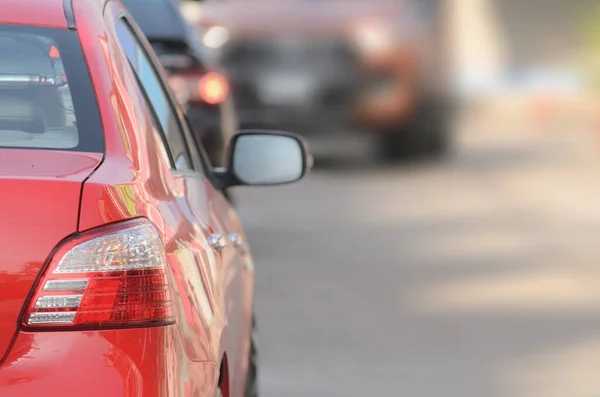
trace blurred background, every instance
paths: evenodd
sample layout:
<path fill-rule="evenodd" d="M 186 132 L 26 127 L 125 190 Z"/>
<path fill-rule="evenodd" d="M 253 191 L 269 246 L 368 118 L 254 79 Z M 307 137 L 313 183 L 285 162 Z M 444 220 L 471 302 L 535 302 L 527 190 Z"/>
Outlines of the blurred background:
<path fill-rule="evenodd" d="M 428 396 L 595 397 L 600 395 L 600 245 L 596 241 L 600 228 L 600 6 L 597 0 L 210 0 L 181 2 L 177 5 L 191 30 L 194 50 L 215 76 L 199 86 L 201 96 L 212 103 L 232 102 L 217 118 L 232 113 L 230 127 L 286 129 L 306 136 L 318 162 L 312 174 L 300 184 L 274 189 L 240 189 L 232 193 L 246 227 L 257 265 L 256 301 L 260 339 L 260 384 L 262 396 Z"/>

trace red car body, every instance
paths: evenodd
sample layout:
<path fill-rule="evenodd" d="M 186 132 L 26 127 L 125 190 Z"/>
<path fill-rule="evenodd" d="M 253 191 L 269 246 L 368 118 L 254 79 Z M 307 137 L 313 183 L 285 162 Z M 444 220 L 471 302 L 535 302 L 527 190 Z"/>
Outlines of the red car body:
<path fill-rule="evenodd" d="M 104 153 L 12 148 L 0 148 L 0 293 L 0 396 L 28 396 L 214 396 L 219 385 L 224 396 L 243 396 L 246 378 L 252 319 L 253 285 L 253 263 L 249 251 L 230 244 L 217 253 L 208 243 L 212 234 L 245 238 L 238 216 L 221 193 L 202 172 L 188 173 L 171 170 L 164 149 L 147 121 L 150 112 L 142 105 L 134 85 L 135 78 L 116 36 L 115 22 L 127 13 L 118 1 L 78 0 L 72 3 L 72 13 L 76 26 L 71 25 L 64 0 L 4 0 L 0 24 L 38 26 L 76 30 L 89 71 L 101 121 L 104 140 Z M 166 324 L 79 328 L 37 329 L 26 326 L 24 317 L 52 259 L 64 246 L 98 228 L 133 219 L 148 219 L 162 239 L 170 275 L 173 320 Z M 150 54 L 155 65 L 159 64 L 155 56 Z"/>

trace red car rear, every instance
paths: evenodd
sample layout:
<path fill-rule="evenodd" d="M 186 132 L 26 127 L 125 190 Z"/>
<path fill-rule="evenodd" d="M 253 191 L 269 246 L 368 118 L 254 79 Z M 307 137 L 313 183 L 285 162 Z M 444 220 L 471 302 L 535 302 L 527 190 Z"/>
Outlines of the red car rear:
<path fill-rule="evenodd" d="M 195 142 L 184 117 L 167 85 L 164 73 L 145 39 L 119 2 L 100 0 L 4 0 L 0 20 L 0 255 L 0 395 L 5 396 L 235 396 L 256 396 L 256 370 L 253 355 L 253 264 L 239 220 L 220 191 L 235 185 L 262 185 L 288 183 L 300 179 L 310 167 L 310 158 L 301 139 L 291 134 L 242 131 L 230 141 L 228 168 L 212 170 L 201 145 Z"/>

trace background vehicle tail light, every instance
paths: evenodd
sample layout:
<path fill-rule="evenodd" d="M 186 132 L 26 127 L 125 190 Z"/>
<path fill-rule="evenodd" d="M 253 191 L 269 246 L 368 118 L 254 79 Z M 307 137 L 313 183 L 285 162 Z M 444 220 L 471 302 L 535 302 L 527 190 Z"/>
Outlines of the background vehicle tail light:
<path fill-rule="evenodd" d="M 107 226 L 84 233 L 64 243 L 57 249 L 28 304 L 22 320 L 22 326 L 26 328 L 73 327 L 93 328 L 162 325 L 173 323 L 174 317 L 164 247 L 156 229 L 148 220 L 140 219 Z"/>
<path fill-rule="evenodd" d="M 190 102 L 203 102 L 214 105 L 226 101 L 229 90 L 229 85 L 225 77 L 217 73 L 211 72 L 207 74 L 174 74 L 170 76 L 169 81 L 170 85 L 174 92 L 179 103 L 184 106 Z"/>
<path fill-rule="evenodd" d="M 212 72 L 205 75 L 199 82 L 198 87 L 201 98 L 209 104 L 215 104 L 223 102 L 227 97 L 229 87 L 225 78 L 221 75 L 217 73 Z"/>

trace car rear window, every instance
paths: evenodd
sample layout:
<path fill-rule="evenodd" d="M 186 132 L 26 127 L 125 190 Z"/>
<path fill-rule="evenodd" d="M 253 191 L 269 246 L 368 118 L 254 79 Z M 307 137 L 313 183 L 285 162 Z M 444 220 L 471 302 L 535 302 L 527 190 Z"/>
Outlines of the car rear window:
<path fill-rule="evenodd" d="M 95 97 L 87 67 L 76 32 L 64 29 L 0 24 L 0 147 L 9 148 L 32 148 L 100 152 L 104 151 L 103 135 Z"/>

